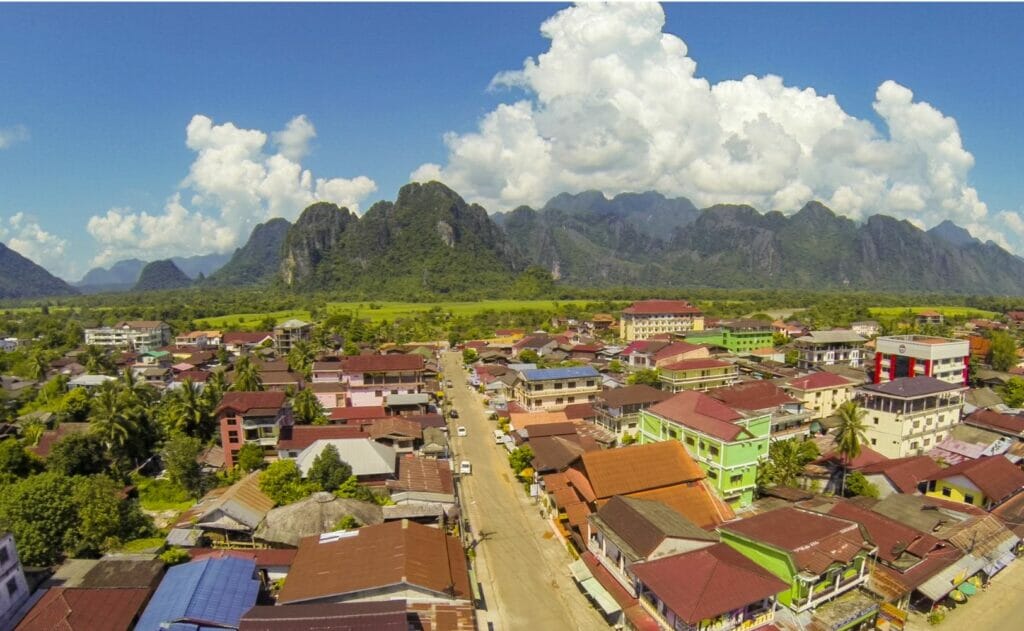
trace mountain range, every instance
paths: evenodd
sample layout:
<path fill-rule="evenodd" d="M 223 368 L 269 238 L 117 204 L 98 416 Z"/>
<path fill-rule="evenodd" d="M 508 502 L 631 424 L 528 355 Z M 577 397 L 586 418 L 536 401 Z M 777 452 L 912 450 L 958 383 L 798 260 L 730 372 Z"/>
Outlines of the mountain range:
<path fill-rule="evenodd" d="M 138 282 L 148 262 L 136 258 L 116 261 L 110 268 L 97 267 L 88 271 L 74 286 L 84 293 L 127 291 L 132 290 Z M 186 257 L 174 257 L 170 259 L 178 269 L 191 279 L 210 275 L 225 265 L 231 258 L 232 254 L 211 254 Z"/>
<path fill-rule="evenodd" d="M 276 286 L 298 291 L 327 290 L 413 298 L 450 294 L 491 295 L 504 293 L 526 271 L 546 270 L 561 284 L 580 287 L 625 286 L 662 287 L 781 288 L 819 290 L 927 291 L 1024 295 L 1024 260 L 948 221 L 925 231 L 904 220 L 875 214 L 861 224 L 838 215 L 819 202 L 809 202 L 792 216 L 742 205 L 715 205 L 701 210 L 685 198 L 667 198 L 656 192 L 622 194 L 609 199 L 597 191 L 558 195 L 538 210 L 525 206 L 492 216 L 439 182 L 406 184 L 394 202 L 378 201 L 362 215 L 323 201 L 306 208 L 294 223 L 278 218 L 256 226 L 246 243 L 226 263 L 196 282 L 201 286 Z M 123 285 L 141 261 L 130 260 L 106 270 L 110 278 Z M 175 276 L 167 267 L 160 278 Z"/>
<path fill-rule="evenodd" d="M 36 298 L 41 297 L 72 295 L 78 293 L 75 289 L 64 281 L 54 276 L 43 268 L 0 242 L 0 299 Z"/>

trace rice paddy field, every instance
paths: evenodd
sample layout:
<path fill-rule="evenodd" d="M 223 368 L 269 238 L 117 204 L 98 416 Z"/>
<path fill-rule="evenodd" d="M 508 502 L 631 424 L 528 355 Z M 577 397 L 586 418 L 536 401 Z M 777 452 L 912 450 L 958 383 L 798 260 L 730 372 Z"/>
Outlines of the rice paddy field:
<path fill-rule="evenodd" d="M 870 308 L 870 312 L 873 317 L 890 318 L 895 318 L 905 315 L 909 311 L 915 314 L 925 311 L 934 311 L 940 313 L 945 317 L 990 318 L 999 315 L 998 313 L 969 307 L 957 306 L 913 306 L 911 307 L 874 307 Z"/>

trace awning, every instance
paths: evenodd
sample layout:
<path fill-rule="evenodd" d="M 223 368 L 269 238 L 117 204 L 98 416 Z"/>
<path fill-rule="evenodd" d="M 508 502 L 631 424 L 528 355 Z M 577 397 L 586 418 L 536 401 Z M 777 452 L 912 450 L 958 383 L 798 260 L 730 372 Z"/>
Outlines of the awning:
<path fill-rule="evenodd" d="M 967 596 L 971 596 L 977 593 L 977 589 L 971 582 L 965 582 L 958 586 L 958 590 Z"/>
<path fill-rule="evenodd" d="M 595 602 L 604 613 L 609 616 L 621 612 L 621 609 L 616 601 L 594 577 L 582 559 L 575 561 L 569 565 L 569 570 L 573 577 L 580 586 Z"/>

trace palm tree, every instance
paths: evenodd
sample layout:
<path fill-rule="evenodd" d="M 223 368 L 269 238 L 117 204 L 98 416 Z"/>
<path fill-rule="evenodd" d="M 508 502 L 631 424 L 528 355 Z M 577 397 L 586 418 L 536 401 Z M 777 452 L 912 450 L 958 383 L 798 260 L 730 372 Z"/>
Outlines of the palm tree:
<path fill-rule="evenodd" d="M 202 393 L 208 404 L 211 409 L 218 405 L 222 397 L 224 392 L 228 390 L 228 386 L 225 375 L 225 369 L 216 369 L 210 373 L 202 389 Z"/>
<path fill-rule="evenodd" d="M 84 355 L 84 366 L 89 373 L 98 374 L 105 374 L 111 370 L 111 363 L 105 349 L 94 345 L 90 345 L 86 347 Z"/>
<path fill-rule="evenodd" d="M 758 469 L 758 485 L 763 486 L 794 486 L 802 473 L 805 466 L 819 455 L 818 449 L 813 441 L 796 438 L 785 440 L 778 440 L 771 443 L 769 447 L 769 458 Z"/>
<path fill-rule="evenodd" d="M 167 405 L 168 411 L 170 430 L 179 432 L 185 435 L 207 440 L 212 433 L 212 409 L 207 398 L 203 396 L 198 386 L 194 384 L 190 379 L 186 379 L 179 388 L 174 391 Z"/>
<path fill-rule="evenodd" d="M 287 362 L 292 371 L 302 374 L 303 376 L 308 377 L 314 360 L 314 353 L 309 341 L 300 340 L 294 343 L 287 356 Z"/>
<path fill-rule="evenodd" d="M 847 401 L 838 408 L 839 425 L 834 438 L 837 453 L 842 457 L 842 464 L 843 468 L 842 477 L 841 493 L 845 493 L 845 483 L 846 471 L 849 465 L 861 452 L 862 444 L 867 442 L 866 429 L 863 419 L 867 415 L 867 411 L 863 409 L 854 401 Z"/>
<path fill-rule="evenodd" d="M 292 409 L 299 422 L 306 424 L 322 425 L 327 423 L 327 419 L 324 413 L 323 408 L 315 395 L 311 390 L 303 389 L 294 395 L 292 399 Z"/>
<path fill-rule="evenodd" d="M 49 362 L 42 351 L 36 349 L 29 358 L 29 377 L 34 380 L 41 383 L 44 381 L 50 368 Z"/>
<path fill-rule="evenodd" d="M 102 438 L 109 452 L 121 452 L 130 439 L 136 427 L 132 412 L 121 395 L 121 388 L 117 382 L 112 381 L 104 383 L 100 386 L 93 401 L 90 417 L 91 430 Z"/>
<path fill-rule="evenodd" d="M 235 377 L 232 389 L 236 391 L 260 391 L 264 390 L 261 376 L 257 367 L 253 364 L 248 356 L 241 356 L 236 360 L 234 368 Z"/>

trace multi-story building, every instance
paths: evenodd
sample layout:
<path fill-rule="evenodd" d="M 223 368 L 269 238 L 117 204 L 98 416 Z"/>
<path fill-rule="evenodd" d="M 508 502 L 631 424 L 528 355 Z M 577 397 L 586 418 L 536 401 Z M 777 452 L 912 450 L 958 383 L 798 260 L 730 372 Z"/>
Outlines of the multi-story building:
<path fill-rule="evenodd" d="M 262 447 L 266 456 L 273 457 L 277 454 L 277 443 L 281 428 L 293 424 L 291 409 L 287 402 L 286 393 L 279 391 L 257 392 L 227 391 L 224 395 L 215 413 L 218 420 L 226 468 L 230 469 L 234 467 L 239 451 L 244 444 L 254 442 Z"/>
<path fill-rule="evenodd" d="M 919 335 L 901 335 L 877 337 L 873 369 L 873 380 L 875 384 L 900 378 L 919 376 L 933 377 L 948 383 L 966 385 L 968 381 L 968 371 L 970 356 L 970 346 L 968 341 L 942 337 Z"/>
<path fill-rule="evenodd" d="M 4 627 L 3 621 L 12 620 L 13 616 L 28 598 L 30 593 L 12 534 L 8 532 L 1 532 L 0 537 L 0 628 Z"/>
<path fill-rule="evenodd" d="M 843 376 L 828 372 L 817 372 L 807 375 L 788 379 L 781 384 L 781 388 L 788 394 L 802 402 L 804 410 L 812 413 L 811 419 L 824 419 L 835 413 L 839 406 L 853 398 L 855 382 Z"/>
<path fill-rule="evenodd" d="M 125 348 L 140 351 L 155 349 L 166 345 L 171 338 L 169 325 L 161 321 L 122 321 L 111 327 L 84 329 L 85 345 Z"/>
<path fill-rule="evenodd" d="M 705 472 L 711 485 L 734 508 L 746 507 L 753 501 L 758 464 L 767 458 L 771 426 L 771 414 L 746 414 L 700 392 L 684 391 L 640 413 L 640 443 L 645 444 L 671 440 L 680 442 Z"/>
<path fill-rule="evenodd" d="M 707 394 L 733 409 L 752 417 L 763 415 L 769 415 L 771 419 L 771 434 L 773 438 L 785 438 L 806 436 L 814 429 L 811 412 L 804 409 L 802 402 L 792 397 L 774 383 L 767 380 L 755 380 L 738 383 L 732 386 L 709 390 Z"/>
<path fill-rule="evenodd" d="M 659 334 L 704 330 L 704 318 L 700 309 L 683 300 L 646 300 L 636 302 L 622 311 L 620 322 L 620 337 L 626 341 L 643 340 Z"/>
<path fill-rule="evenodd" d="M 720 321 L 717 328 L 694 332 L 686 334 L 686 341 L 695 344 L 704 344 L 722 347 L 733 353 L 747 353 L 754 350 L 773 346 L 773 334 L 772 323 L 767 321 L 743 319 L 744 320 Z"/>
<path fill-rule="evenodd" d="M 861 366 L 863 358 L 863 347 L 867 340 L 856 332 L 845 330 L 833 330 L 829 331 L 813 331 L 806 335 L 795 339 L 794 344 L 799 354 L 797 365 L 798 369 L 805 370 L 818 370 L 825 366 L 838 365 L 845 365 L 856 368 Z"/>
<path fill-rule="evenodd" d="M 424 385 L 424 373 L 425 365 L 423 357 L 417 354 L 397 354 L 393 355 L 358 355 L 344 358 L 341 363 L 341 379 L 348 391 L 347 406 L 383 406 L 387 397 L 393 395 L 420 393 Z"/>
<path fill-rule="evenodd" d="M 618 438 L 622 438 L 625 433 L 634 434 L 639 423 L 639 412 L 670 397 L 670 393 L 642 384 L 636 384 L 623 387 L 604 390 L 599 394 L 593 405 L 596 416 L 596 423 L 615 433 Z"/>
<path fill-rule="evenodd" d="M 290 319 L 274 327 L 273 332 L 275 347 L 280 355 L 287 355 L 291 349 L 297 342 L 309 340 L 312 328 L 311 324 L 298 319 Z"/>
<path fill-rule="evenodd" d="M 664 366 L 660 368 L 659 379 L 664 389 L 670 392 L 675 393 L 685 390 L 705 390 L 732 385 L 738 381 L 738 368 L 734 363 L 708 358 L 706 359 L 687 359 Z"/>
<path fill-rule="evenodd" d="M 513 396 L 520 405 L 529 411 L 557 411 L 575 403 L 593 403 L 601 392 L 602 379 L 599 373 L 591 366 L 525 370 L 520 371 L 513 388 Z"/>
<path fill-rule="evenodd" d="M 860 404 L 867 412 L 864 423 L 871 448 L 888 458 L 900 458 L 924 453 L 946 438 L 953 426 L 959 423 L 966 387 L 940 380 L 934 377 L 902 377 L 888 382 L 863 386 L 859 395 Z"/>

